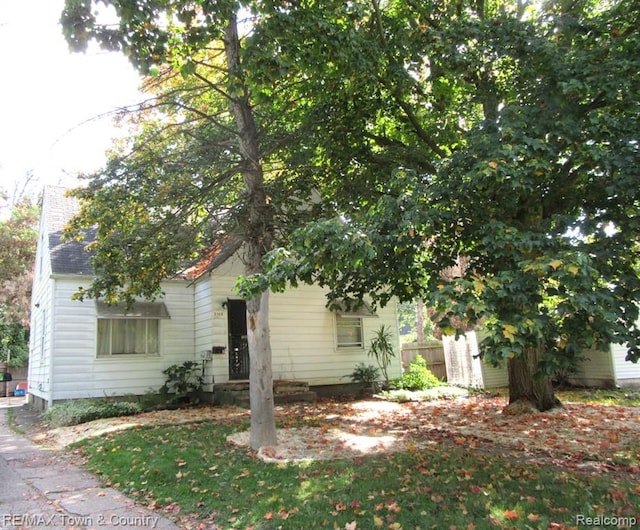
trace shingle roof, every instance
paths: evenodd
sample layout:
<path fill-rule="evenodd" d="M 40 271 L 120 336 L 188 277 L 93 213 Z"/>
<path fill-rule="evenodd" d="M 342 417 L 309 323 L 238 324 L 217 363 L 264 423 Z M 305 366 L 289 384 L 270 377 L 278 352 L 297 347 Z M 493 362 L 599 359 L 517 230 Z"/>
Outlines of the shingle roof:
<path fill-rule="evenodd" d="M 216 242 L 205 251 L 203 257 L 193 265 L 183 271 L 182 276 L 189 279 L 196 279 L 208 272 L 211 272 L 224 263 L 234 254 L 239 250 L 243 243 L 243 239 L 236 234 L 225 236 L 220 242 Z"/>
<path fill-rule="evenodd" d="M 63 229 L 74 215 L 78 212 L 80 207 L 77 199 L 65 196 L 66 188 L 53 186 L 48 186 L 44 188 L 42 212 L 46 217 L 46 228 L 48 236 L 52 270 L 53 274 L 68 274 L 93 275 L 93 270 L 89 261 L 90 253 L 85 250 L 86 243 L 93 240 L 92 233 L 88 236 L 87 241 L 82 242 L 74 241 L 62 241 Z"/>
<path fill-rule="evenodd" d="M 67 188 L 52 186 L 48 186 L 44 188 L 42 214 L 46 216 L 46 228 L 48 235 L 52 270 L 53 274 L 75 274 L 87 276 L 92 276 L 94 272 L 90 262 L 91 253 L 85 249 L 86 245 L 95 240 L 96 229 L 89 230 L 84 241 L 62 241 L 65 227 L 71 219 L 81 209 L 78 199 L 66 196 Z M 242 239 L 235 234 L 224 238 L 222 242 L 212 245 L 203 258 L 197 264 L 177 275 L 192 279 L 196 279 L 202 275 L 215 269 L 232 256 L 242 246 Z"/>

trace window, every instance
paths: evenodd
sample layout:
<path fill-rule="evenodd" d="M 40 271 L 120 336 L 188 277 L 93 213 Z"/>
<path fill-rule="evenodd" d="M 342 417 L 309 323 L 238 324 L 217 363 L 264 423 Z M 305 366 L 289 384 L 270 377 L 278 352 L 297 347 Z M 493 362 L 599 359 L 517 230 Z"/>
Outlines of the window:
<path fill-rule="evenodd" d="M 377 317 L 370 306 L 365 302 L 361 302 L 360 306 L 356 307 L 349 307 L 349 304 L 345 302 L 341 303 L 333 303 L 333 311 L 335 312 L 336 332 L 337 338 L 336 343 L 338 348 L 364 348 L 363 318 Z"/>
<path fill-rule="evenodd" d="M 97 302 L 98 324 L 98 341 L 97 354 L 99 358 L 114 355 L 159 355 L 159 341 L 160 319 L 170 318 L 164 303 L 137 303 L 132 307 L 128 309 L 122 306 L 109 306 L 101 302 Z"/>
<path fill-rule="evenodd" d="M 159 332 L 159 321 L 155 319 L 98 319 L 98 356 L 104 356 L 126 354 L 158 354 Z"/>
<path fill-rule="evenodd" d="M 363 341 L 363 322 L 361 317 L 348 317 L 336 314 L 336 316 L 337 348 L 362 348 L 364 344 Z"/>

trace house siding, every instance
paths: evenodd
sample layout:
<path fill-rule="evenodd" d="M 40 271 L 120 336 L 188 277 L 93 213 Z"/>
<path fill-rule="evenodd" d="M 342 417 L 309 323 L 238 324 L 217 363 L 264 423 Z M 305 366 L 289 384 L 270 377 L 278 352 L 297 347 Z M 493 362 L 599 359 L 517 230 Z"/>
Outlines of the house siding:
<path fill-rule="evenodd" d="M 401 376 L 400 341 L 398 333 L 396 307 L 393 303 L 377 310 L 377 316 L 363 318 L 364 348 L 339 349 L 336 345 L 335 315 L 326 308 L 326 291 L 317 286 L 302 286 L 288 289 L 283 293 L 270 293 L 270 333 L 272 353 L 273 379 L 291 379 L 308 381 L 311 386 L 351 383 L 349 376 L 357 363 L 376 364 L 375 360 L 367 355 L 367 346 L 380 325 L 385 324 L 392 330 L 392 340 L 396 356 L 389 370 L 390 377 Z M 225 355 L 213 355 L 207 374 L 211 373 L 216 383 L 229 381 L 228 355 L 229 347 L 227 313 L 222 304 L 228 299 L 239 299 L 234 290 L 237 277 L 242 271 L 239 261 L 234 259 L 224 264 L 204 281 L 211 282 L 213 317 L 211 321 L 213 344 L 226 346 Z"/>
<path fill-rule="evenodd" d="M 624 387 L 640 388 L 640 362 L 634 363 L 625 360 L 627 353 L 626 348 L 622 345 L 614 345 L 611 347 L 612 355 L 612 359 L 614 372 L 617 386 Z"/>
<path fill-rule="evenodd" d="M 226 313 L 222 306 L 223 299 L 214 297 L 212 277 L 208 275 L 196 284 L 195 289 L 196 348 L 196 357 L 199 362 L 202 354 L 206 353 L 210 356 L 205 365 L 203 391 L 208 392 L 213 392 L 213 384 L 227 380 L 227 349 L 226 326 L 223 330 L 221 319 L 226 319 Z M 214 346 L 225 348 L 223 353 L 213 355 L 211 351 Z"/>
<path fill-rule="evenodd" d="M 499 388 L 508 386 L 508 372 L 506 366 L 501 366 L 495 367 L 483 361 L 482 362 L 484 388 Z"/>
<path fill-rule="evenodd" d="M 574 384 L 590 387 L 611 387 L 615 386 L 615 375 L 611 353 L 607 351 L 589 350 L 583 352 L 584 359 L 578 363 L 577 372 L 570 377 L 569 381 Z"/>
<path fill-rule="evenodd" d="M 50 308 L 51 304 L 50 296 L 46 294 L 40 296 L 39 307 L 32 307 L 32 323 L 30 333 L 30 347 L 28 371 L 28 389 L 29 393 L 47 402 L 50 401 L 51 342 L 51 336 L 48 330 L 52 329 L 52 312 Z"/>
<path fill-rule="evenodd" d="M 389 371 L 390 378 L 401 375 L 401 367 L 399 347 L 400 342 L 397 329 L 397 315 L 393 304 L 384 308 L 377 308 L 376 317 L 366 317 L 362 318 L 364 344 L 363 348 L 336 348 L 335 314 L 327 310 L 325 291 L 319 287 L 304 285 L 294 289 L 289 289 L 284 293 L 273 294 L 271 300 L 271 316 L 270 321 L 272 337 L 273 365 L 274 378 L 279 379 L 303 378 L 313 385 L 337 384 L 350 382 L 349 376 L 358 363 L 377 365 L 375 359 L 368 356 L 368 345 L 379 327 L 385 323 L 392 331 L 392 340 L 396 356 Z"/>
<path fill-rule="evenodd" d="M 483 388 L 491 389 L 494 388 L 500 388 L 508 386 L 508 372 L 506 362 L 499 366 L 495 367 L 481 359 L 480 363 L 482 371 Z M 479 352 L 479 345 L 487 336 L 486 330 L 482 329 L 475 332 Z"/>
<path fill-rule="evenodd" d="M 53 327 L 53 305 L 52 293 L 55 287 L 55 282 L 51 277 L 51 264 L 48 258 L 50 252 L 43 215 L 40 222 L 39 239 L 37 247 L 34 277 L 32 289 L 28 376 L 28 393 L 45 403 L 51 404 L 51 354 L 52 348 L 50 331 Z"/>
<path fill-rule="evenodd" d="M 227 311 L 224 305 L 228 299 L 240 299 L 234 289 L 236 278 L 242 271 L 242 265 L 235 256 L 220 266 L 210 277 L 211 287 L 211 301 L 213 310 L 210 316 L 210 323 L 212 330 L 213 345 L 225 347 L 224 354 L 212 355 L 211 368 L 212 378 L 217 383 L 229 381 L 229 346 Z"/>
<path fill-rule="evenodd" d="M 186 288 L 184 283 L 167 283 L 162 287 L 166 294 L 165 301 L 171 318 L 160 321 L 160 356 L 117 356 L 97 359 L 97 317 L 94 301 L 75 302 L 71 297 L 78 287 L 78 280 L 60 280 L 56 282 L 54 305 L 56 317 L 55 328 L 52 334 L 52 348 L 56 352 L 52 379 L 55 383 L 52 390 L 53 402 L 60 400 L 117 396 L 128 394 L 140 395 L 151 390 L 156 391 L 166 381 L 162 371 L 170 365 L 194 359 L 194 315 L 192 290 Z"/>

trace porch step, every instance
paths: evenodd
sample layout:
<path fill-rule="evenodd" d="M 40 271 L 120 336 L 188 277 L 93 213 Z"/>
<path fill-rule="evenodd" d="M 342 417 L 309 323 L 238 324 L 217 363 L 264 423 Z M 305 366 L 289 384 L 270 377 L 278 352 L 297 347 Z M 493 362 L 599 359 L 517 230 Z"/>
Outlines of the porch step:
<path fill-rule="evenodd" d="M 275 404 L 280 404 L 304 401 L 305 402 L 312 402 L 316 400 L 317 396 L 315 392 L 309 390 L 309 382 L 282 380 L 276 380 L 273 385 Z M 246 408 L 250 408 L 250 403 L 249 382 L 241 381 L 243 382 L 231 382 L 214 385 L 214 399 L 216 404 L 225 404 L 234 405 Z"/>

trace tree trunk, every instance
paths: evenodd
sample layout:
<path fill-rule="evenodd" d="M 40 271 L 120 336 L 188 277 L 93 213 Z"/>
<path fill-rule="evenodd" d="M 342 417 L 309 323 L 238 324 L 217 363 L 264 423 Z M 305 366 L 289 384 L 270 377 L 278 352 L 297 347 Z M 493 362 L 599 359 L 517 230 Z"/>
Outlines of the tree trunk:
<path fill-rule="evenodd" d="M 264 446 L 275 446 L 277 442 L 275 425 L 272 368 L 272 355 L 269 334 L 269 292 L 267 291 L 247 302 L 247 322 L 248 342 L 250 357 L 250 400 L 251 414 L 250 445 L 255 451 Z"/>
<path fill-rule="evenodd" d="M 242 158 L 241 171 L 245 187 L 247 216 L 245 228 L 246 256 L 245 272 L 249 275 L 262 272 L 262 259 L 272 246 L 274 230 L 273 225 L 273 212 L 268 200 L 265 186 L 258 133 L 247 87 L 244 82 L 240 54 L 240 41 L 238 37 L 236 16 L 231 16 L 225 31 L 225 50 L 229 72 L 231 105 L 237 127 L 239 147 Z M 269 296 L 266 292 L 247 301 L 247 329 L 250 363 L 250 395 L 251 417 L 250 446 L 255 450 L 265 446 L 273 446 L 277 443 L 274 412 L 272 363 L 269 326 Z"/>
<path fill-rule="evenodd" d="M 555 396 L 551 378 L 547 376 L 536 375 L 539 360 L 542 352 L 540 347 L 535 348 L 526 348 L 522 356 L 509 359 L 508 364 L 509 394 L 509 405 L 524 402 L 529 404 L 539 411 L 545 411 L 561 405 Z"/>

